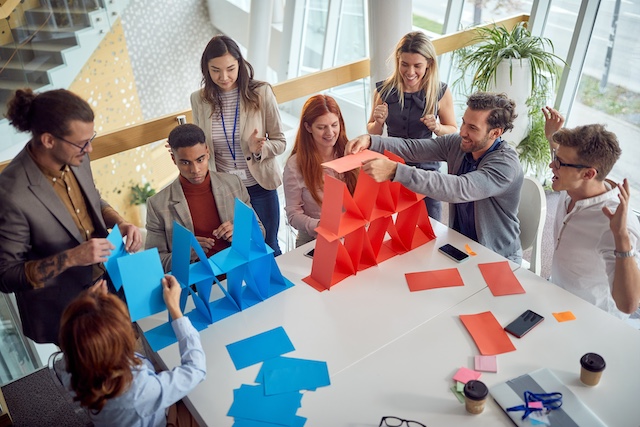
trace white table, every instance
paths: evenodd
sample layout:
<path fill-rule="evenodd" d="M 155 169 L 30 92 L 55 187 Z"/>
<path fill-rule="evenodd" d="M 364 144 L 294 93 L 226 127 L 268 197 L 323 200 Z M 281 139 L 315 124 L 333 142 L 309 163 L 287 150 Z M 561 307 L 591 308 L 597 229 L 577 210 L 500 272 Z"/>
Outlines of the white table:
<path fill-rule="evenodd" d="M 393 415 L 408 419 L 425 420 L 430 425 L 456 425 L 464 420 L 475 423 L 483 418 L 469 419 L 448 388 L 452 384 L 451 377 L 460 366 L 474 367 L 469 360 L 478 352 L 457 318 L 457 314 L 492 310 L 503 325 L 528 308 L 538 311 L 530 300 L 532 292 L 520 296 L 492 297 L 477 267 L 478 263 L 504 261 L 502 257 L 437 222 L 432 222 L 437 239 L 406 254 L 391 259 L 346 279 L 322 294 L 300 280 L 310 273 L 312 261 L 303 256 L 312 243 L 276 258 L 281 271 L 295 286 L 255 306 L 212 325 L 200 333 L 207 358 L 207 379 L 188 396 L 187 404 L 202 425 L 230 426 L 233 419 L 225 416 L 233 401 L 233 390 L 243 384 L 253 384 L 260 365 L 236 371 L 226 350 L 226 345 L 282 325 L 297 349 L 287 356 L 327 361 L 333 385 L 304 395 L 298 414 L 310 417 L 307 426 L 377 426 L 381 415 Z M 410 293 L 403 273 L 457 267 L 466 286 Z M 500 374 L 508 379 L 542 366 L 555 367 L 539 358 L 542 364 L 525 363 L 534 357 L 519 350 L 512 355 L 500 356 Z M 462 249 L 468 242 L 478 255 L 465 263 L 457 264 L 436 251 L 445 242 Z M 554 286 L 544 284 L 554 296 L 556 292 L 568 300 L 567 306 L 557 311 L 584 309 L 587 316 L 603 317 L 607 321 L 609 316 Z M 162 363 L 170 368 L 179 364 L 177 344 L 157 352 Z M 137 322 L 145 331 L 166 321 L 166 312 Z M 611 318 L 613 330 L 628 328 L 623 342 L 633 335 L 640 344 L 640 333 Z M 510 425 L 507 417 L 494 408 L 493 424 Z M 573 322 L 576 337 L 584 335 L 583 323 Z M 557 321 L 549 319 L 530 334 L 538 333 Z M 415 349 L 415 353 L 406 356 L 403 345 Z M 397 370 L 403 372 L 404 379 L 391 374 Z M 507 360 L 513 360 L 514 367 L 503 366 Z M 442 422 L 429 414 L 443 414 Z M 577 366 L 579 355 L 569 359 Z M 625 362 L 625 366 L 638 368 L 639 362 L 634 365 Z M 531 350 L 544 354 L 543 347 Z M 459 307 L 469 307 L 467 311 L 458 312 Z M 533 275 L 522 269 L 525 278 Z M 587 351 L 599 351 L 591 346 Z M 634 355 L 640 355 L 636 345 Z M 546 318 L 550 314 L 541 309 Z"/>
<path fill-rule="evenodd" d="M 525 310 L 530 309 L 544 316 L 545 320 L 522 339 L 511 338 L 517 351 L 498 355 L 498 373 L 482 373 L 481 380 L 489 387 L 543 367 L 550 368 L 607 426 L 637 426 L 640 422 L 640 332 L 612 316 L 524 269 L 518 269 L 516 273 L 527 294 L 496 297 L 486 288 L 376 352 L 351 368 L 332 376 L 332 386 L 305 394 L 299 414 L 308 418 L 311 426 L 327 425 L 357 427 L 376 426 L 382 416 L 390 415 L 419 421 L 428 426 L 511 426 L 511 422 L 494 400 L 488 399 L 484 413 L 476 416 L 468 414 L 449 389 L 453 384 L 452 377 L 461 366 L 473 368 L 473 355 L 479 354 L 475 344 L 459 319 L 459 315 L 491 311 L 502 326 L 507 324 Z M 579 358 L 586 352 L 596 352 L 604 357 L 607 365 L 600 384 L 595 387 L 584 386 L 579 380 Z M 557 322 L 551 312 L 572 311 L 578 319 L 568 322 Z"/>

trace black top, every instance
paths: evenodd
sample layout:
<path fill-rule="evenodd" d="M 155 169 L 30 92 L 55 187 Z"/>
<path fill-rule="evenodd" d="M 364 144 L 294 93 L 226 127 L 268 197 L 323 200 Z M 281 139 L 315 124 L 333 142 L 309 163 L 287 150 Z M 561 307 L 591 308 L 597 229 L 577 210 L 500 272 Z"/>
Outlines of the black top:
<path fill-rule="evenodd" d="M 387 134 L 392 137 L 423 139 L 430 138 L 433 136 L 432 132 L 420 121 L 425 107 L 425 95 L 424 91 L 412 93 L 404 93 L 404 108 L 402 108 L 399 98 L 397 90 L 393 88 L 383 99 L 381 95 L 382 101 L 387 103 L 389 113 L 386 120 L 387 130 Z M 440 89 L 438 95 L 438 102 L 442 98 L 447 88 L 447 84 L 440 81 Z M 379 95 L 383 84 L 383 80 L 375 84 Z M 438 116 L 438 110 L 437 103 L 433 115 Z"/>

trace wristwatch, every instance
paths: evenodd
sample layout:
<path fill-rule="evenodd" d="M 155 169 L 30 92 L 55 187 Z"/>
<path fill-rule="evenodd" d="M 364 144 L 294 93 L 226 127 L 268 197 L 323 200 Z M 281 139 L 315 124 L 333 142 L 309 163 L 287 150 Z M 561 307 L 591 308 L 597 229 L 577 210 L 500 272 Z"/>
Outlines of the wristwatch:
<path fill-rule="evenodd" d="M 621 252 L 614 250 L 614 254 L 616 258 L 626 258 L 634 256 L 635 251 L 632 248 L 632 250 L 625 252 Z"/>

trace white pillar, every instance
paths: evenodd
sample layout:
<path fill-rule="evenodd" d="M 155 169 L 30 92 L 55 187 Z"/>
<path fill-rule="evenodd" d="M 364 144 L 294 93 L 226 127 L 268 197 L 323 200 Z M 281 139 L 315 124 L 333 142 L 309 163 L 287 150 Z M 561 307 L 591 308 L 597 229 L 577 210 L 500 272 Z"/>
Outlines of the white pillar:
<path fill-rule="evenodd" d="M 255 78 L 259 80 L 266 80 L 269 52 L 271 29 L 273 5 L 273 0 L 252 0 L 249 21 L 249 42 L 247 48 L 247 59 L 254 69 L 255 73 Z"/>
<path fill-rule="evenodd" d="M 375 83 L 388 77 L 393 71 L 395 65 L 392 63 L 386 64 L 387 59 L 392 53 L 397 43 L 404 35 L 412 30 L 412 0 L 397 0 L 393 1 L 383 0 L 369 0 L 369 35 L 370 57 L 370 69 L 372 92 L 374 91 Z"/>

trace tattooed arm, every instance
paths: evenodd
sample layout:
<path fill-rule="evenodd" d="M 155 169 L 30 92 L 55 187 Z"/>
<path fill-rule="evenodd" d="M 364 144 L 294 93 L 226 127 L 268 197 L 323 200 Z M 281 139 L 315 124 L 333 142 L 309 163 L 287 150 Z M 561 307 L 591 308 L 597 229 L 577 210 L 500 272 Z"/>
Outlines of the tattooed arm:
<path fill-rule="evenodd" d="M 111 250 L 115 248 L 107 239 L 101 238 L 93 238 L 73 248 L 40 260 L 29 261 L 25 263 L 25 273 L 28 280 L 34 288 L 39 288 L 43 287 L 46 281 L 55 277 L 71 267 L 80 266 L 87 266 L 102 262 L 106 262 Z"/>

